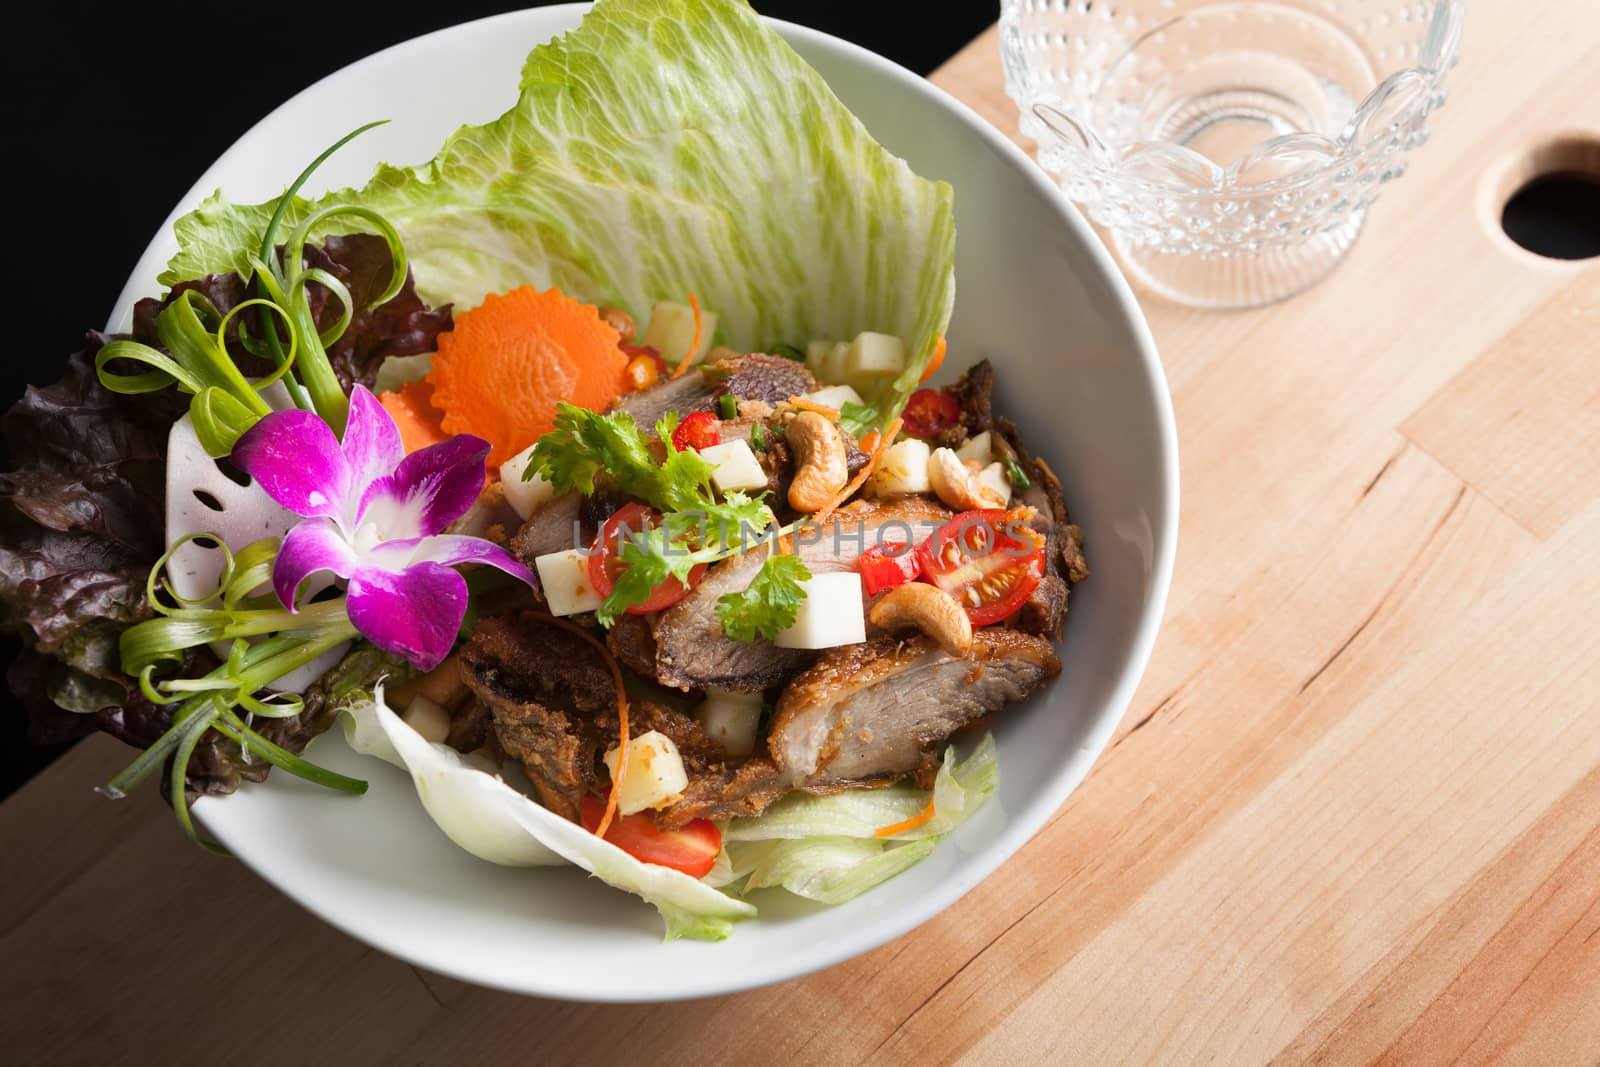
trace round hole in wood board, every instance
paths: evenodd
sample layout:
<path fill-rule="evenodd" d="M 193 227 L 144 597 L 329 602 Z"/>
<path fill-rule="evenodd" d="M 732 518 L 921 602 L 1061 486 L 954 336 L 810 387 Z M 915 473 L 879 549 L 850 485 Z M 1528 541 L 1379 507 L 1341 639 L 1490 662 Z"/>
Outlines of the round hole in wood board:
<path fill-rule="evenodd" d="M 1486 224 L 1510 246 L 1553 266 L 1600 257 L 1600 133 L 1563 133 L 1542 139 L 1536 146 L 1498 164 L 1485 178 L 1480 191 Z"/>

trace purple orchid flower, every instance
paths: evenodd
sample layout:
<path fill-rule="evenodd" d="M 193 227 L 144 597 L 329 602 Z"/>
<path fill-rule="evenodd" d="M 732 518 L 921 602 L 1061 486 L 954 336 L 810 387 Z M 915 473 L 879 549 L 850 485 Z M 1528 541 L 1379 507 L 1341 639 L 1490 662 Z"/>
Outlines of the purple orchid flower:
<path fill-rule="evenodd" d="M 283 540 L 273 571 L 272 583 L 279 600 L 292 612 L 299 587 L 316 572 L 328 571 L 348 581 L 347 610 L 351 624 L 378 647 L 404 657 L 423 672 L 434 668 L 450 653 L 469 602 L 466 581 L 453 567 L 465 563 L 487 564 L 533 585 L 533 575 L 502 548 L 482 538 L 442 533 L 471 507 L 483 488 L 489 443 L 473 435 L 459 435 L 406 456 L 396 424 L 369 390 L 359 385 L 353 390 L 343 443 L 318 415 L 304 410 L 279 410 L 259 420 L 237 443 L 231 459 L 284 508 L 304 518 Z"/>

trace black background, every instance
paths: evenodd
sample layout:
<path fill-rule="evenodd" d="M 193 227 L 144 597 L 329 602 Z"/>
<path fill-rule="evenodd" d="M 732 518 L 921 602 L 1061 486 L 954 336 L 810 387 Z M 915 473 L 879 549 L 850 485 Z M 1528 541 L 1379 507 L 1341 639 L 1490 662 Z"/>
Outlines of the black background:
<path fill-rule="evenodd" d="M 0 64 L 6 122 L 3 305 L 5 356 L 0 361 L 0 408 L 9 407 L 28 384 L 52 382 L 88 327 L 102 327 L 133 265 L 178 198 L 229 145 L 278 104 L 314 81 L 374 51 L 439 28 L 538 3 L 454 3 L 182 4 L 28 4 L 26 16 L 8 15 L 6 61 Z M 979 0 L 934 4 L 921 0 L 753 0 L 763 14 L 809 25 L 859 43 L 925 75 L 995 20 L 998 4 Z M 0 797 L 8 793 L 57 753 L 26 746 L 23 720 L 12 699 L 2 699 L 0 709 Z M 14 646 L 0 637 L 0 664 L 9 663 Z"/>

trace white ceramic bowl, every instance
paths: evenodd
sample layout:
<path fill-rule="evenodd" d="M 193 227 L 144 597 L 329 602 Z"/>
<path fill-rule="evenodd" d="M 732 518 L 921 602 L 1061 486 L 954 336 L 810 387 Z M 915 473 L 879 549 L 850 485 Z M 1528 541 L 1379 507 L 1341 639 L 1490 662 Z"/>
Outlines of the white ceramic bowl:
<path fill-rule="evenodd" d="M 203 799 L 195 809 L 211 832 L 267 880 L 333 925 L 410 963 L 471 982 L 530 994 L 607 1001 L 665 1000 L 731 992 L 789 978 L 851 958 L 912 929 L 956 901 L 1025 843 L 1079 783 L 1113 732 L 1146 663 L 1168 590 L 1178 521 L 1176 439 L 1168 391 L 1148 330 L 1127 285 L 1085 222 L 1026 156 L 967 108 L 905 69 L 855 46 L 801 26 L 775 25 L 880 139 L 924 175 L 953 183 L 958 225 L 958 299 L 949 341 L 951 371 L 987 356 L 998 366 L 998 407 L 1018 420 L 1030 445 L 1061 475 L 1074 521 L 1083 526 L 1093 574 L 1072 596 L 1060 679 L 1030 704 L 1008 710 L 997 726 L 1002 784 L 994 801 L 918 866 L 846 905 L 824 909 L 769 890 L 756 898 L 762 914 L 721 943 L 663 942 L 655 909 L 572 870 L 500 868 L 476 859 L 450 843 L 424 814 L 406 775 L 349 751 L 337 730 L 314 743 L 314 759 L 372 783 L 364 798 L 339 796 L 282 774 L 223 799 Z M 418 38 L 366 58 L 305 90 L 260 122 L 206 172 L 175 209 L 173 219 L 220 185 L 241 203 L 272 197 L 322 147 L 375 116 L 396 120 L 350 144 L 317 175 L 320 189 L 361 183 L 379 160 L 410 164 L 428 159 L 456 126 L 490 120 L 513 102 L 521 63 L 532 46 L 577 24 L 586 5 L 571 4 L 497 16 Z M 169 219 L 142 257 L 110 320 L 126 329 L 135 299 L 158 292 L 155 276 L 176 248 Z"/>

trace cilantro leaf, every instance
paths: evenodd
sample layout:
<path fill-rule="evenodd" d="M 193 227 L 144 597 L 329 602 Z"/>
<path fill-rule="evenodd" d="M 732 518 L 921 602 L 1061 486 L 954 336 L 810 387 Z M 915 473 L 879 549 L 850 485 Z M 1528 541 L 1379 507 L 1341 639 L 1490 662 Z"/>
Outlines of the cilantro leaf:
<path fill-rule="evenodd" d="M 766 502 L 739 491 L 733 491 L 726 494 L 721 502 L 704 507 L 704 529 L 700 543 L 715 547 L 722 551 L 747 550 L 763 537 L 768 528 L 776 519 Z"/>
<path fill-rule="evenodd" d="M 725 635 L 736 640 L 752 642 L 758 638 L 774 639 L 779 631 L 793 625 L 799 606 L 806 596 L 799 583 L 810 578 L 812 574 L 799 557 L 792 555 L 775 555 L 766 560 L 746 590 L 719 597 L 716 610 Z"/>
<path fill-rule="evenodd" d="M 650 501 L 659 492 L 659 473 L 644 436 L 631 416 L 624 412 L 607 415 L 562 402 L 558 404 L 555 428 L 537 441 L 524 477 L 536 471 L 550 481 L 558 494 L 576 490 L 586 495 L 593 494 L 596 475 L 607 472 L 623 492 Z"/>
<path fill-rule="evenodd" d="M 617 550 L 616 583 L 596 613 L 601 624 L 608 627 L 630 607 L 646 603 L 661 584 L 674 578 L 685 582 L 696 565 L 711 563 L 751 548 L 776 520 L 771 508 L 760 498 L 733 491 L 718 497 L 711 479 L 715 466 L 691 449 L 677 449 L 670 438 L 679 421 L 675 414 L 666 415 L 655 427 L 660 442 L 651 442 L 627 413 L 604 415 L 561 402 L 554 429 L 537 441 L 528 466 L 551 481 L 557 493 L 576 491 L 592 495 L 596 477 L 604 473 L 618 490 L 655 508 L 662 516 L 654 529 L 627 533 Z M 771 614 L 763 598 L 775 598 L 780 618 L 783 598 L 795 595 L 779 581 L 768 593 L 757 588 L 747 610 L 758 626 Z M 795 599 L 780 627 L 792 624 Z M 766 581 L 772 585 L 786 565 L 781 565 Z"/>
<path fill-rule="evenodd" d="M 685 544 L 670 522 L 651 529 L 623 534 L 618 551 L 619 566 L 611 592 L 597 611 L 597 619 L 607 628 L 630 607 L 645 603 L 662 583 L 675 579 L 685 583 L 696 564 L 709 561 L 713 554 L 702 549 L 696 550 Z"/>

